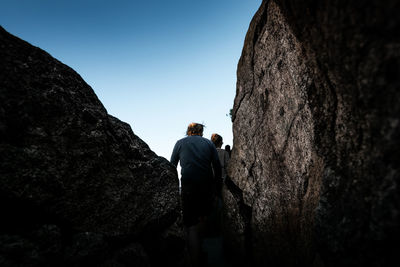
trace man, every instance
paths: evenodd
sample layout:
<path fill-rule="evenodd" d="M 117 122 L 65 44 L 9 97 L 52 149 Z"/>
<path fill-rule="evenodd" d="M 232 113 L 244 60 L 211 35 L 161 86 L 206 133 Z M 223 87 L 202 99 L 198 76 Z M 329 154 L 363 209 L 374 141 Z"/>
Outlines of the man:
<path fill-rule="evenodd" d="M 187 129 L 187 137 L 176 142 L 171 158 L 171 163 L 176 166 L 180 160 L 181 170 L 182 202 L 183 212 L 183 220 L 187 235 L 190 258 L 193 266 L 200 266 L 201 245 L 202 241 L 201 231 L 204 227 L 206 217 L 211 212 L 216 192 L 222 186 L 221 173 L 221 168 L 216 149 L 211 141 L 202 137 L 204 126 L 198 123 L 190 123 Z"/>
<path fill-rule="evenodd" d="M 222 149 L 223 139 L 219 134 L 213 133 L 211 137 L 211 141 L 213 142 L 216 147 L 217 152 L 219 157 L 219 160 L 221 165 L 222 173 L 222 177 L 223 181 L 225 181 L 227 174 L 227 167 L 229 162 L 230 156 L 228 152 L 228 151 Z"/>
<path fill-rule="evenodd" d="M 231 149 L 230 145 L 226 145 L 225 147 L 225 151 L 227 151 L 229 155 L 230 158 L 231 154 Z"/>

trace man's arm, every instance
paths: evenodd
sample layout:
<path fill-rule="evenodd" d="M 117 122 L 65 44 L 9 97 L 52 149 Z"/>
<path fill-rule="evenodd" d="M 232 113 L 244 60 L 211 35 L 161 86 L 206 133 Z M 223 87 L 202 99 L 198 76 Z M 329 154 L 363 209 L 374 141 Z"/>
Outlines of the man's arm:
<path fill-rule="evenodd" d="M 177 167 L 179 160 L 179 154 L 180 146 L 177 141 L 177 143 L 175 145 L 172 153 L 170 162 L 176 167 Z"/>

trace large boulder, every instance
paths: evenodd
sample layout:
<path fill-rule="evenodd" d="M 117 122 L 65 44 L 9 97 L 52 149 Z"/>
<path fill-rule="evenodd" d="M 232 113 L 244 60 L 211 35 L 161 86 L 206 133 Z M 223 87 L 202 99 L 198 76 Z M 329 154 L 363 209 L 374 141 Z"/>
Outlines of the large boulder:
<path fill-rule="evenodd" d="M 53 58 L 48 53 L 13 36 L 0 27 L 0 215 L 0 266 L 7 266 L 133 266 L 144 266 L 178 262 L 184 246 L 181 230 L 177 226 L 180 216 L 178 181 L 176 170 L 166 159 L 159 157 L 138 137 L 133 133 L 129 125 L 109 115 L 93 91 L 75 71 Z"/>
<path fill-rule="evenodd" d="M 225 235 L 232 250 L 257 266 L 394 266 L 400 264 L 397 254 L 400 246 L 400 55 L 400 29 L 399 2 L 395 0 L 344 1 L 292 0 L 265 0 L 251 22 L 238 66 L 236 96 L 232 113 L 234 142 L 229 174 L 232 180 L 224 190 L 226 230 Z"/>

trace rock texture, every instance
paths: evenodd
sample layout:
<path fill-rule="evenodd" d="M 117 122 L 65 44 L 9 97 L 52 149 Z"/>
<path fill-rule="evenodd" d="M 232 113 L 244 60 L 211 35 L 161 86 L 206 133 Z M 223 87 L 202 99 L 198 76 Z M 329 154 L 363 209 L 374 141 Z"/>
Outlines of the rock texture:
<path fill-rule="evenodd" d="M 157 156 L 146 144 L 133 133 L 129 125 L 109 115 L 92 90 L 78 74 L 43 51 L 11 35 L 0 27 L 0 212 L 0 266 L 149 266 L 169 263 L 176 265 L 180 259 L 184 243 L 177 222 L 179 218 L 179 203 L 178 180 L 175 168 L 165 159 Z"/>
<path fill-rule="evenodd" d="M 238 68 L 237 91 L 233 111 L 234 145 L 229 173 L 232 180 L 224 190 L 226 230 L 225 234 L 234 253 L 258 266 L 394 266 L 400 264 L 397 255 L 400 242 L 400 191 L 400 29 L 399 2 L 374 0 L 364 1 L 271 0 L 264 1 L 250 24 Z"/>

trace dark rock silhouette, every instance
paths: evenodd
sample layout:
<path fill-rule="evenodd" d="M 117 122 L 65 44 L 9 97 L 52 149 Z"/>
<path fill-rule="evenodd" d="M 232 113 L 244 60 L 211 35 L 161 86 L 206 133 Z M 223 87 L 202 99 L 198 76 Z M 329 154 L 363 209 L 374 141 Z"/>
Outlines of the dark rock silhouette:
<path fill-rule="evenodd" d="M 397 266 L 400 261 L 397 255 L 400 245 L 400 194 L 399 190 L 400 164 L 400 17 L 397 13 L 400 7 L 399 1 L 360 1 L 273 0 L 264 1 L 250 24 L 237 72 L 238 77 L 236 97 L 232 114 L 234 141 L 229 173 L 233 182 L 224 190 L 226 230 L 225 235 L 233 253 L 257 266 Z"/>
<path fill-rule="evenodd" d="M 129 125 L 109 115 L 92 90 L 75 71 L 53 58 L 45 52 L 11 35 L 0 27 L 0 213 L 0 266 L 147 266 L 170 263 L 174 265 L 181 259 L 184 243 L 177 222 L 180 217 L 178 182 L 176 170 L 166 159 L 159 157 L 140 139 L 133 133 Z"/>

